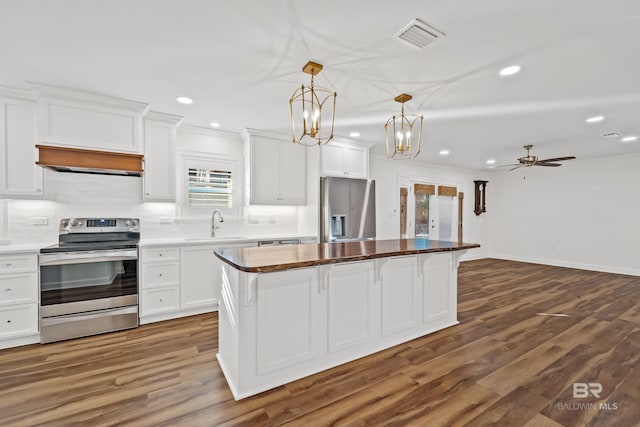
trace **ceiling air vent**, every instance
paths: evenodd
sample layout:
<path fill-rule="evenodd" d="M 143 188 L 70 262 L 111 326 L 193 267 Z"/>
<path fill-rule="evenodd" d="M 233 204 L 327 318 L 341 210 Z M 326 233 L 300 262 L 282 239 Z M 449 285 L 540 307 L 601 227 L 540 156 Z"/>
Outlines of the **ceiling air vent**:
<path fill-rule="evenodd" d="M 437 39 L 445 35 L 443 32 L 433 27 L 421 20 L 416 18 L 404 27 L 393 36 L 395 38 L 415 49 L 420 50 L 424 48 Z"/>
<path fill-rule="evenodd" d="M 619 138 L 621 135 L 617 132 L 610 132 L 600 135 L 604 138 Z"/>

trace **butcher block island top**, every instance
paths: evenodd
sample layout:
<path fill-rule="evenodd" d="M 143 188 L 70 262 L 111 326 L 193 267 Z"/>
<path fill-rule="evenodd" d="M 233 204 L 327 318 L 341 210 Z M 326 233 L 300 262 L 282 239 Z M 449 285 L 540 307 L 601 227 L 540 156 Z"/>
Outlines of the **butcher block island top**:
<path fill-rule="evenodd" d="M 366 260 L 387 257 L 464 250 L 481 247 L 479 244 L 421 239 L 392 239 L 390 240 L 376 240 L 332 243 L 276 246 L 248 248 L 228 248 L 215 250 L 215 255 L 224 262 L 243 272 L 257 273 L 274 272 L 297 268 Z"/>

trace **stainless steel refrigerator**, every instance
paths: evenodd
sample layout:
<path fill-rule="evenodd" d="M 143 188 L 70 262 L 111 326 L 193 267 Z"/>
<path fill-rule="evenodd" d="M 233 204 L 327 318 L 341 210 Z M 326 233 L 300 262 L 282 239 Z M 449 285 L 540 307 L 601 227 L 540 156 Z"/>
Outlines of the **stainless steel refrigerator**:
<path fill-rule="evenodd" d="M 369 240 L 375 239 L 376 235 L 375 202 L 375 180 L 328 177 L 322 177 L 320 181 L 320 239 L 321 243 L 342 241 Z"/>

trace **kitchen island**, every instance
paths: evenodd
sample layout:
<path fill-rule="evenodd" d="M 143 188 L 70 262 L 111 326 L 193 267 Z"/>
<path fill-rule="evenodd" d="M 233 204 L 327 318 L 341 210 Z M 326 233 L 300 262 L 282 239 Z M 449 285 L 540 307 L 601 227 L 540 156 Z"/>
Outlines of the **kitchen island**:
<path fill-rule="evenodd" d="M 219 319 L 219 352 L 217 357 L 234 397 L 238 400 L 439 330 L 457 324 L 457 270 L 460 258 L 466 251 L 480 245 L 422 239 L 396 239 L 270 247 L 219 249 L 214 254 L 223 261 Z"/>

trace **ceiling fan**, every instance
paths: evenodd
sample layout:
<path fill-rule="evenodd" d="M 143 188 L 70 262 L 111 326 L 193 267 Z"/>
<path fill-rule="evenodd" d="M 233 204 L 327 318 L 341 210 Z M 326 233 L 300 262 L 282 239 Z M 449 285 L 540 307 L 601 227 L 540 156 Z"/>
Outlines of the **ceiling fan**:
<path fill-rule="evenodd" d="M 576 156 L 571 156 L 552 158 L 539 160 L 537 156 L 530 155 L 530 151 L 533 145 L 525 145 L 524 147 L 527 151 L 527 155 L 518 159 L 519 164 L 511 165 L 509 166 L 516 166 L 508 171 L 511 171 L 517 169 L 523 166 L 527 167 L 532 166 L 540 166 L 557 167 L 562 165 L 554 162 L 576 159 Z"/>

